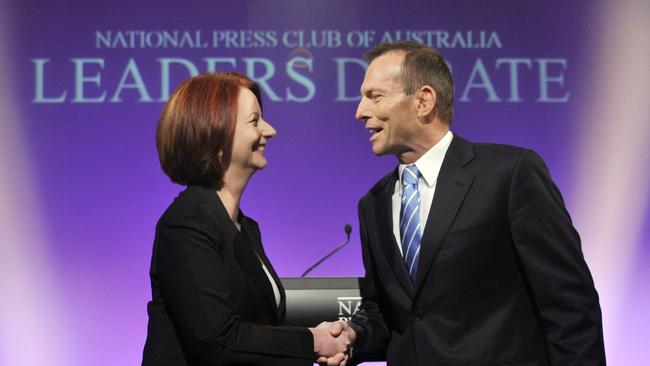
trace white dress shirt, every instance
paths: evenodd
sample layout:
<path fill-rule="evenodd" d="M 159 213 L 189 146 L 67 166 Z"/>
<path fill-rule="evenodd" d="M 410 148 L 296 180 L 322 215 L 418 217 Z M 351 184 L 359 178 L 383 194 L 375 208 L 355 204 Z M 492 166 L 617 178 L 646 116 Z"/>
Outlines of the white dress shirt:
<path fill-rule="evenodd" d="M 267 276 L 271 284 L 273 291 L 276 303 L 276 306 L 279 307 L 280 305 L 281 299 L 281 295 L 278 286 L 270 272 L 264 264 L 260 259 L 261 264 L 263 270 Z"/>
<path fill-rule="evenodd" d="M 418 189 L 420 196 L 420 214 L 421 230 L 424 230 L 434 195 L 438 176 L 446 153 L 449 147 L 453 137 L 452 131 L 448 131 L 438 142 L 414 163 L 420 172 L 421 176 L 418 182 Z M 393 233 L 400 252 L 403 256 L 402 249 L 400 231 L 400 221 L 401 199 L 403 183 L 402 180 L 402 174 L 407 165 L 401 164 L 398 169 L 399 179 L 396 183 L 392 199 Z"/>

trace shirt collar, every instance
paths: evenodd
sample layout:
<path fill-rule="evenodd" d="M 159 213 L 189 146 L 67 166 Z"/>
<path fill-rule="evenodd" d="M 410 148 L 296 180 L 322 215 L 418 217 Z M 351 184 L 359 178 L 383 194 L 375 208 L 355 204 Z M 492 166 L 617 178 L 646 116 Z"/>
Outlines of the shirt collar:
<path fill-rule="evenodd" d="M 447 150 L 452 140 L 453 136 L 452 131 L 447 131 L 447 133 L 432 147 L 414 163 L 420 172 L 425 183 L 429 187 L 433 187 L 436 181 Z M 404 170 L 409 164 L 400 164 L 398 169 L 400 185 L 400 190 L 403 185 L 402 178 L 402 174 Z"/>

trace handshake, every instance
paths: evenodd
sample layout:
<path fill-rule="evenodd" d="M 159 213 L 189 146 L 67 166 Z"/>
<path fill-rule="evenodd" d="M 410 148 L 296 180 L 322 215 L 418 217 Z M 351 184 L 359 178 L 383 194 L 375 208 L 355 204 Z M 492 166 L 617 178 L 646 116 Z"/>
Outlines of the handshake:
<path fill-rule="evenodd" d="M 314 341 L 314 351 L 318 356 L 317 363 L 322 366 L 326 365 L 331 366 L 345 366 L 349 359 L 351 347 L 356 337 L 355 331 L 343 321 L 335 322 L 323 322 L 314 328 L 309 328 L 313 335 Z"/>

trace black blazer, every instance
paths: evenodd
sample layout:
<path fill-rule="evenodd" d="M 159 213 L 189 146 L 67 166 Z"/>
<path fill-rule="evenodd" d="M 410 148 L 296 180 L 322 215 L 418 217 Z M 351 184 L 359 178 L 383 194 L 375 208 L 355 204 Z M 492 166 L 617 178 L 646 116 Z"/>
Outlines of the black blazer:
<path fill-rule="evenodd" d="M 215 190 L 196 186 L 190 186 L 174 200 L 157 224 L 150 274 L 153 300 L 148 303 L 148 333 L 143 356 L 143 365 L 280 365 L 312 366 L 314 358 L 312 334 L 307 328 L 281 327 L 285 314 L 285 294 L 279 279 L 264 252 L 258 227 L 254 221 L 241 214 L 239 220 L 242 230 L 238 231 L 230 219 Z M 271 285 L 261 266 L 258 256 L 266 265 L 279 287 L 282 298 L 279 308 L 276 304 Z"/>
<path fill-rule="evenodd" d="M 541 158 L 532 151 L 505 145 L 473 144 L 455 135 L 441 167 L 433 201 L 423 234 L 416 284 L 411 282 L 394 238 L 392 228 L 391 199 L 397 178 L 397 170 L 384 177 L 359 202 L 360 231 L 366 276 L 362 287 L 363 305 L 352 324 L 358 334 L 352 362 L 387 359 L 389 365 L 406 366 L 489 365 L 530 366 L 553 365 L 605 365 L 600 306 L 591 276 L 583 257 L 578 234 L 572 225 L 561 196 Z"/>

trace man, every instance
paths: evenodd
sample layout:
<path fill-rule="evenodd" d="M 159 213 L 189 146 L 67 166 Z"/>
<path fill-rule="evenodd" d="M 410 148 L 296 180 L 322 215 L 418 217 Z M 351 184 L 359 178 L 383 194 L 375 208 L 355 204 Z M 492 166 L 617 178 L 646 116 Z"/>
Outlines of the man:
<path fill-rule="evenodd" d="M 366 274 L 361 291 L 363 298 L 362 309 L 347 325 L 353 345 L 351 364 L 369 360 L 387 360 L 389 365 L 403 366 L 488 365 L 605 365 L 600 307 L 591 276 L 582 255 L 579 237 L 564 206 L 562 198 L 541 158 L 533 151 L 511 146 L 468 142 L 449 130 L 453 117 L 453 81 L 443 58 L 437 51 L 411 41 L 379 45 L 366 55 L 370 62 L 361 89 L 362 97 L 355 115 L 371 133 L 370 141 L 374 155 L 393 154 L 400 165 L 378 182 L 358 203 L 363 258 Z M 345 324 L 335 323 L 329 327 L 334 334 L 345 328 Z"/>

